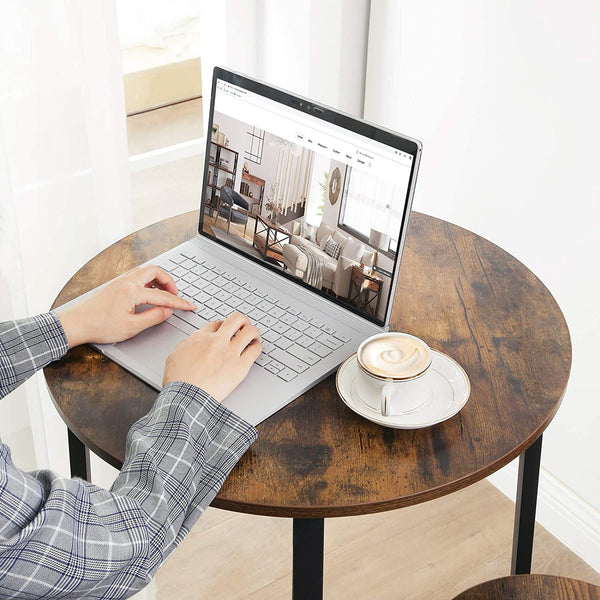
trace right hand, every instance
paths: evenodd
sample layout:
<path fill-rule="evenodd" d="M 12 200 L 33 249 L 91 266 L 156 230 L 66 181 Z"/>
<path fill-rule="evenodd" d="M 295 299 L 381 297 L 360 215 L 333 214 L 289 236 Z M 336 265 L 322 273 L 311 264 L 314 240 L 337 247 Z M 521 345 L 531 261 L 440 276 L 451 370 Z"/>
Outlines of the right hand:
<path fill-rule="evenodd" d="M 199 387 L 219 401 L 225 399 L 247 375 L 251 366 L 261 353 L 262 347 L 258 340 L 260 333 L 247 317 L 239 313 L 233 313 L 223 321 L 211 322 L 180 343 L 167 359 L 163 379 L 163 385 L 173 381 L 183 381 Z"/>

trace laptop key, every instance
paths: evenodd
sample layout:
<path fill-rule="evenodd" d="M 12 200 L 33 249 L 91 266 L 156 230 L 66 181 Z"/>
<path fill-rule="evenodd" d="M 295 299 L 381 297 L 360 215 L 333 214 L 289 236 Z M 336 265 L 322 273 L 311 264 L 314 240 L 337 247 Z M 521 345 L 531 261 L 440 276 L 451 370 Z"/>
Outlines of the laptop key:
<path fill-rule="evenodd" d="M 274 374 L 277 374 L 286 367 L 282 364 L 276 360 L 271 360 L 265 367 L 266 370 Z"/>
<path fill-rule="evenodd" d="M 187 270 L 180 266 L 176 266 L 175 268 L 170 271 L 171 275 L 175 277 L 180 277 L 186 274 Z"/>
<path fill-rule="evenodd" d="M 221 304 L 221 305 L 215 308 L 216 312 L 222 316 L 225 317 L 229 316 L 231 313 L 236 312 L 234 308 L 226 304 Z"/>
<path fill-rule="evenodd" d="M 265 300 L 263 300 L 257 305 L 259 306 L 257 307 L 266 312 L 269 312 L 273 306 L 271 303 Z"/>
<path fill-rule="evenodd" d="M 336 331 L 332 328 L 327 326 L 322 326 L 321 329 L 326 333 L 331 335 L 335 334 Z"/>
<path fill-rule="evenodd" d="M 192 269 L 195 265 L 194 261 L 193 261 L 190 259 L 186 259 L 181 263 L 181 267 L 182 267 L 188 271 Z"/>
<path fill-rule="evenodd" d="M 269 342 L 274 343 L 280 338 L 280 335 L 272 330 L 266 332 L 262 335 L 262 339 L 263 338 Z"/>
<path fill-rule="evenodd" d="M 296 343 L 304 348 L 308 347 L 312 344 L 314 340 L 310 337 L 304 334 L 302 334 L 296 341 Z"/>
<path fill-rule="evenodd" d="M 289 325 L 291 325 L 295 322 L 297 321 L 296 317 L 291 314 L 287 313 L 281 317 L 281 321 Z"/>
<path fill-rule="evenodd" d="M 232 297 L 227 301 L 229 305 L 235 307 L 233 308 L 239 309 L 240 305 L 244 303 L 243 302 L 242 300 L 234 296 L 230 296 Z"/>
<path fill-rule="evenodd" d="M 174 315 L 188 323 L 198 329 L 202 327 L 206 324 L 206 320 L 199 315 L 191 311 L 184 311 L 175 309 L 173 312 Z"/>
<path fill-rule="evenodd" d="M 309 365 L 313 365 L 319 362 L 319 357 L 302 347 L 297 344 L 294 344 L 288 348 L 287 352 L 292 355 L 301 360 L 309 364 Z"/>
<path fill-rule="evenodd" d="M 228 283 L 228 281 L 222 276 L 220 275 L 213 279 L 213 284 L 221 288 L 222 287 Z"/>
<path fill-rule="evenodd" d="M 274 350 L 270 355 L 271 358 L 280 362 L 297 373 L 302 373 L 308 369 L 310 366 L 303 361 L 288 353 L 282 350 Z"/>
<path fill-rule="evenodd" d="M 268 315 L 264 315 L 260 320 L 266 327 L 270 327 L 274 326 L 277 322 L 272 316 Z"/>
<path fill-rule="evenodd" d="M 211 283 L 210 283 L 204 287 L 204 291 L 210 296 L 215 296 L 220 290 L 221 289 Z"/>
<path fill-rule="evenodd" d="M 321 329 L 313 325 L 310 325 L 303 333 L 313 339 L 315 339 L 322 333 Z"/>
<path fill-rule="evenodd" d="M 291 328 L 283 335 L 289 339 L 293 341 L 297 340 L 302 334 L 298 331 L 295 329 Z"/>
<path fill-rule="evenodd" d="M 214 267 L 213 270 L 213 271 L 219 275 L 221 275 L 225 272 L 224 269 L 218 267 Z"/>
<path fill-rule="evenodd" d="M 274 350 L 276 349 L 276 346 L 272 343 L 266 340 L 265 339 L 263 334 L 260 335 L 262 336 L 260 341 L 263 349 L 263 353 L 268 354 L 269 354 Z"/>
<path fill-rule="evenodd" d="M 212 271 L 208 271 L 203 275 L 203 279 L 207 281 L 212 281 L 218 277 L 218 275 Z"/>
<path fill-rule="evenodd" d="M 266 366 L 271 360 L 263 351 L 255 361 L 259 366 Z"/>
<path fill-rule="evenodd" d="M 297 330 L 301 332 L 302 332 L 309 328 L 310 327 L 308 323 L 299 319 L 296 322 L 292 323 L 292 327 Z"/>
<path fill-rule="evenodd" d="M 310 322 L 310 316 L 304 313 L 301 312 L 297 315 L 300 320 L 308 322 L 309 320 Z"/>
<path fill-rule="evenodd" d="M 231 274 L 227 272 L 224 272 L 222 275 L 224 278 L 230 281 L 234 279 L 234 275 Z"/>
<path fill-rule="evenodd" d="M 206 303 L 205 301 L 205 306 L 206 306 L 214 310 L 221 305 L 220 301 L 214 298 L 210 298 Z"/>
<path fill-rule="evenodd" d="M 210 308 L 206 306 L 196 312 L 199 315 L 208 321 L 214 320 L 217 315 L 215 311 Z"/>
<path fill-rule="evenodd" d="M 285 350 L 286 349 L 293 343 L 292 341 L 284 337 L 281 337 L 274 342 L 276 346 L 280 348 Z"/>
<path fill-rule="evenodd" d="M 338 332 L 333 333 L 334 337 L 338 339 L 344 343 L 346 343 L 350 341 L 350 337 L 344 335 Z"/>
<path fill-rule="evenodd" d="M 230 281 L 230 282 L 221 288 L 229 293 L 234 294 L 236 293 L 238 289 L 237 285 Z"/>
<path fill-rule="evenodd" d="M 244 288 L 250 292 L 254 292 L 257 288 L 253 285 L 249 283 L 245 283 L 244 286 Z"/>
<path fill-rule="evenodd" d="M 255 321 L 261 321 L 264 316 L 265 318 L 266 314 L 257 308 L 255 308 L 247 314 L 248 317 Z"/>
<path fill-rule="evenodd" d="M 256 306 L 261 302 L 261 298 L 254 294 L 252 294 L 245 299 L 245 301 L 254 306 Z"/>
<path fill-rule="evenodd" d="M 294 379 L 298 375 L 293 371 L 287 368 L 278 373 L 278 376 L 284 380 L 284 381 L 288 382 Z"/>
<path fill-rule="evenodd" d="M 231 294 L 228 293 L 222 290 L 219 290 L 215 295 L 214 297 L 222 302 L 226 302 L 231 298 Z"/>
<path fill-rule="evenodd" d="M 316 354 L 322 358 L 328 357 L 327 356 L 332 353 L 332 349 L 328 347 L 317 341 L 314 341 L 308 349 Z"/>
<path fill-rule="evenodd" d="M 190 271 L 181 277 L 181 279 L 187 283 L 192 283 L 198 279 L 197 275 Z"/>
<path fill-rule="evenodd" d="M 251 295 L 251 294 L 252 293 L 245 289 L 238 289 L 236 293 L 237 296 L 242 299 L 246 299 L 247 297 Z"/>
<path fill-rule="evenodd" d="M 329 347 L 333 350 L 337 350 L 338 348 L 342 347 L 343 343 L 339 340 L 332 336 L 331 336 L 324 333 L 316 340 Z"/>
<path fill-rule="evenodd" d="M 243 280 L 238 277 L 234 277 L 233 279 L 233 283 L 237 284 L 238 286 L 242 286 L 246 283 Z"/>
<path fill-rule="evenodd" d="M 279 321 L 272 326 L 272 329 L 278 333 L 283 334 L 290 329 L 289 325 L 281 321 Z"/>
<path fill-rule="evenodd" d="M 194 290 L 191 295 L 195 302 L 203 304 L 210 299 L 210 296 L 206 293 L 202 291 Z"/>
<path fill-rule="evenodd" d="M 284 310 L 276 306 L 272 306 L 269 311 L 268 311 L 270 315 L 276 319 L 280 319 L 283 314 L 285 314 Z"/>
<path fill-rule="evenodd" d="M 300 311 L 292 307 L 287 308 L 288 312 L 295 316 L 299 315 L 300 313 Z"/>
<path fill-rule="evenodd" d="M 247 302 L 243 301 L 238 307 L 239 312 L 243 313 L 241 314 L 246 314 L 255 308 L 250 304 Z"/>

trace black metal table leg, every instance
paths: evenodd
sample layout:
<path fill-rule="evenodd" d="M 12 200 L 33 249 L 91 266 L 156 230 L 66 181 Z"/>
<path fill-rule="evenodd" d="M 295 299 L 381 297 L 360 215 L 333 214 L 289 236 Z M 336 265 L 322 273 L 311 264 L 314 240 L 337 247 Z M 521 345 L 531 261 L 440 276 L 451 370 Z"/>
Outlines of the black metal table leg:
<path fill-rule="evenodd" d="M 324 519 L 298 519 L 294 518 L 293 524 L 293 600 L 317 600 L 322 599 L 323 595 Z"/>
<path fill-rule="evenodd" d="M 519 457 L 519 468 L 513 541 L 513 548 L 511 570 L 511 575 L 524 574 L 529 574 L 531 569 L 536 509 L 542 444 L 542 435 Z"/>
<path fill-rule="evenodd" d="M 76 477 L 89 481 L 90 466 L 89 463 L 89 451 L 86 447 L 69 429 L 68 434 L 69 460 L 70 462 L 71 476 Z"/>

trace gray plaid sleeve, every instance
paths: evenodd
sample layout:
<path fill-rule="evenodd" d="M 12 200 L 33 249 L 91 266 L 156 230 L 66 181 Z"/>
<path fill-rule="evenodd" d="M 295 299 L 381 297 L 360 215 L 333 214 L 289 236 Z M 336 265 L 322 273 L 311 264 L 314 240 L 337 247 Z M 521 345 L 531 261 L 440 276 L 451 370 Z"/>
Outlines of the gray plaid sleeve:
<path fill-rule="evenodd" d="M 27 600 L 42 598 L 115 599 L 128 597 L 145 586 L 208 506 L 233 467 L 257 437 L 256 430 L 197 387 L 183 382 L 173 382 L 163 388 L 150 412 L 132 426 L 127 439 L 125 463 L 110 492 L 79 479 L 68 479 L 49 471 L 25 473 L 14 467 L 8 448 L 0 442 L 0 598 Z M 40 349 L 17 368 L 2 374 L 3 388 L 10 391 L 37 368 L 64 353 L 63 345 L 38 339 L 40 325 L 31 324 L 26 327 L 20 324 L 21 342 L 11 325 L 1 330 L 3 351 L 11 362 L 11 349 L 23 357 L 24 345 Z M 57 319 L 43 325 L 55 327 Z"/>
<path fill-rule="evenodd" d="M 55 360 L 63 356 L 68 350 L 68 343 L 63 329 L 57 316 L 52 312 L 24 319 L 0 323 L 0 398 L 2 398 L 22 383 L 38 370 Z"/>

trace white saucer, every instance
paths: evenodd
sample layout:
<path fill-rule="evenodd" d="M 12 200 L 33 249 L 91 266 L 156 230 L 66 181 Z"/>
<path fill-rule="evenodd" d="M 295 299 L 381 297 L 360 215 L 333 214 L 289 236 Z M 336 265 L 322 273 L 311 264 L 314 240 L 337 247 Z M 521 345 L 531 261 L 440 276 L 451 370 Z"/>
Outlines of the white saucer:
<path fill-rule="evenodd" d="M 465 406 L 470 394 L 470 383 L 467 375 L 460 365 L 450 357 L 437 351 L 432 350 L 432 364 L 428 372 L 424 377 L 428 379 L 431 385 L 432 393 L 427 401 L 416 410 L 409 411 L 403 414 L 386 417 L 371 408 L 360 399 L 356 389 L 356 380 L 359 370 L 356 353 L 349 357 L 339 368 L 336 379 L 336 385 L 339 395 L 347 406 L 357 414 L 377 424 L 391 428 L 406 429 L 414 429 L 427 427 L 447 420 L 459 412 Z"/>

